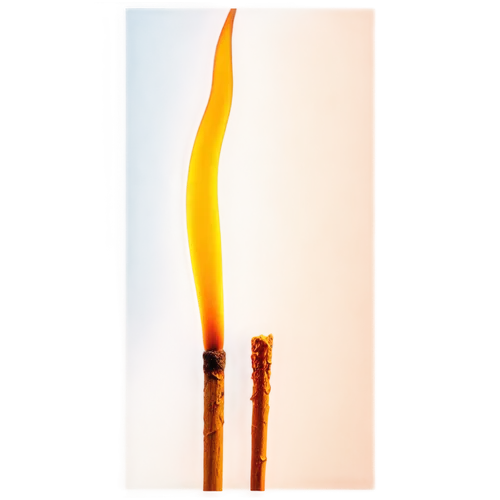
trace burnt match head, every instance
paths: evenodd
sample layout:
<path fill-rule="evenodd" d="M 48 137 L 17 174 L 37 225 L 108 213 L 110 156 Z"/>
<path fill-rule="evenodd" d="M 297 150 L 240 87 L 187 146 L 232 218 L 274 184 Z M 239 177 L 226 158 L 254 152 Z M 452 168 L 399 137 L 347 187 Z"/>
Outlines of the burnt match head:
<path fill-rule="evenodd" d="M 224 371 L 226 363 L 226 354 L 224 350 L 208 350 L 203 352 L 203 369 L 205 373 L 210 373 L 217 370 L 221 370 Z"/>
<path fill-rule="evenodd" d="M 262 335 L 251 339 L 252 359 L 252 365 L 254 370 L 264 369 L 265 370 L 269 368 L 271 364 L 272 360 L 273 335 L 271 334 L 267 336 Z"/>

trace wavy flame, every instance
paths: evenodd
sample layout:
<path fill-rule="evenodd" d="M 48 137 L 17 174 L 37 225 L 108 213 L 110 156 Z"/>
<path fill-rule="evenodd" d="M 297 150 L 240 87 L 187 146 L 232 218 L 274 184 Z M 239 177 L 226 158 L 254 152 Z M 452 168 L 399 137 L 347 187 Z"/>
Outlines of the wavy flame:
<path fill-rule="evenodd" d="M 207 106 L 196 136 L 190 161 L 187 185 L 186 201 L 188 240 L 201 320 L 204 346 L 205 350 L 218 350 L 223 348 L 224 336 L 224 322 L 221 243 L 217 191 L 218 169 L 220 153 L 231 106 L 233 86 L 232 63 L 232 30 L 236 9 L 231 9 L 224 24 L 216 48 L 211 92 Z"/>

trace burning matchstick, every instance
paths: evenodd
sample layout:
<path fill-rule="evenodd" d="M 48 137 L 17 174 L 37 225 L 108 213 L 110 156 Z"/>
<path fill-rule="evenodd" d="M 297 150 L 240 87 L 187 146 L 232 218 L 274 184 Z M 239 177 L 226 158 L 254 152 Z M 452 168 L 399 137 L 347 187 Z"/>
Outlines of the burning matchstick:
<path fill-rule="evenodd" d="M 236 9 L 231 9 L 220 34 L 215 53 L 212 86 L 209 100 L 194 142 L 189 168 L 186 197 L 187 224 L 190 253 L 200 313 L 205 351 L 203 355 L 205 380 L 204 395 L 204 470 L 203 487 L 204 491 L 222 491 L 223 467 L 224 380 L 225 353 L 223 349 L 224 331 L 221 243 L 217 191 L 219 157 L 231 107 L 233 86 L 232 63 L 232 31 Z"/>
<path fill-rule="evenodd" d="M 273 339 L 273 335 L 265 336 L 253 337 L 251 343 L 252 352 L 251 356 L 253 372 L 252 376 L 253 382 L 253 393 L 251 399 L 253 403 L 252 422 L 252 445 L 251 468 L 251 478 L 250 485 L 252 491 L 265 491 L 265 479 L 267 459 L 267 433 L 269 409 L 269 394 L 271 389 L 270 382 L 272 357 Z"/>
<path fill-rule="evenodd" d="M 222 491 L 223 479 L 223 435 L 224 413 L 224 384 L 225 352 L 223 349 L 212 351 L 206 350 L 203 354 L 203 366 L 205 383 L 204 388 L 204 470 L 203 487 L 204 491 Z"/>
<path fill-rule="evenodd" d="M 204 350 L 203 365 L 205 381 L 204 390 L 204 466 L 203 491 L 222 491 L 223 477 L 224 374 L 226 355 L 223 349 L 224 337 L 224 322 L 221 241 L 217 193 L 219 157 L 231 107 L 233 86 L 232 61 L 232 32 L 236 9 L 231 9 L 220 34 L 215 53 L 212 86 L 209 100 L 194 142 L 189 168 L 186 197 L 187 222 L 189 246 L 202 326 Z M 267 422 L 269 410 L 270 372 L 273 337 L 269 335 L 252 338 L 252 360 L 254 388 L 253 394 L 251 490 L 265 490 L 267 434 Z"/>

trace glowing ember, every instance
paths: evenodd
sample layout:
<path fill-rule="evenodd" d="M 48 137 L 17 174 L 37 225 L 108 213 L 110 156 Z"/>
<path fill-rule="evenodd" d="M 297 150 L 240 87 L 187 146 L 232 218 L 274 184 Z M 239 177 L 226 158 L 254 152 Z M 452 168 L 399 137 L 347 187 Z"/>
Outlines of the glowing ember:
<path fill-rule="evenodd" d="M 232 49 L 231 44 L 233 24 L 236 9 L 231 9 L 222 29 L 216 49 L 211 94 L 195 140 L 190 162 L 187 186 L 187 219 L 188 237 L 193 271 L 200 312 L 205 350 L 219 350 L 223 348 L 224 334 L 224 323 L 221 244 L 217 192 L 218 168 L 220 152 L 231 106 L 233 85 L 232 64 Z"/>

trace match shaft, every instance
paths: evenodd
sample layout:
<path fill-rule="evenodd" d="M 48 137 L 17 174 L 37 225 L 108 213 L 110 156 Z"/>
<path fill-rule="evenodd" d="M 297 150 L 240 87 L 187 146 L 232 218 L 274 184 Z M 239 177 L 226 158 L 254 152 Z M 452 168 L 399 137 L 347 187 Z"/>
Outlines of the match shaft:
<path fill-rule="evenodd" d="M 270 384 L 273 338 L 271 334 L 268 337 L 262 336 L 252 338 L 252 355 L 251 353 L 253 373 L 252 375 L 253 383 L 253 393 L 251 399 L 253 403 L 252 422 L 252 443 L 251 466 L 251 491 L 265 491 L 265 480 L 267 457 L 267 436 L 269 405 L 269 395 L 271 388 Z"/>
<path fill-rule="evenodd" d="M 224 372 L 226 356 L 223 350 L 216 351 L 207 351 L 203 352 L 205 381 L 204 388 L 204 466 L 203 491 L 222 491 L 223 477 L 223 435 L 224 413 Z"/>

